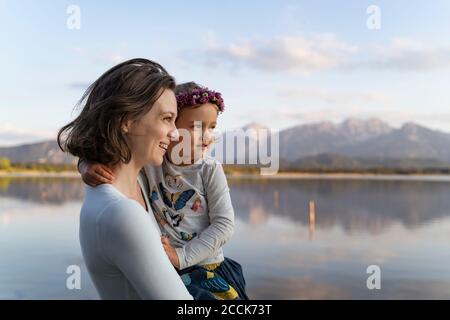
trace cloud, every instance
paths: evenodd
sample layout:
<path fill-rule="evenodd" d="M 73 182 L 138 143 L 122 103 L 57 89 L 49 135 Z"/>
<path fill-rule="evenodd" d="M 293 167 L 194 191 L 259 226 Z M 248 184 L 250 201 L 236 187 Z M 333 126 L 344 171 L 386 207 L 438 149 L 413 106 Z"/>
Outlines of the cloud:
<path fill-rule="evenodd" d="M 356 46 L 350 45 L 337 39 L 334 34 L 328 33 L 326 34 L 316 34 L 308 37 L 294 36 L 282 36 L 260 41 L 246 41 L 224 45 L 218 44 L 215 38 L 211 38 L 204 53 L 206 60 L 209 64 L 219 64 L 226 61 L 234 65 L 243 65 L 266 71 L 282 71 L 294 74 L 301 74 L 306 75 L 315 71 L 331 69 L 343 64 L 349 55 L 356 54 L 360 49 Z"/>
<path fill-rule="evenodd" d="M 333 33 L 315 34 L 304 36 L 296 36 L 286 35 L 260 40 L 244 40 L 227 44 L 220 44 L 213 33 L 209 33 L 206 40 L 207 47 L 201 55 L 205 63 L 209 66 L 216 66 L 227 63 L 236 69 L 240 67 L 247 67 L 268 72 L 283 72 L 296 75 L 308 75 L 314 72 L 328 70 L 348 71 L 353 70 L 392 71 L 402 72 L 409 71 L 432 71 L 445 69 L 450 67 L 450 46 L 433 46 L 413 38 L 400 37 L 394 38 L 386 44 L 375 44 L 360 46 L 342 41 Z"/>
<path fill-rule="evenodd" d="M 84 82 L 80 81 L 79 82 L 75 82 L 69 83 L 69 88 L 72 89 L 80 90 L 80 89 L 84 90 L 88 88 L 91 83 L 87 82 Z"/>
<path fill-rule="evenodd" d="M 271 130 L 278 131 L 292 126 L 310 123 L 323 122 L 321 121 L 340 122 L 351 117 L 360 117 L 360 110 L 355 107 L 349 107 L 344 110 L 340 108 L 307 109 L 304 109 L 300 106 L 297 108 L 290 105 L 286 106 L 279 105 L 275 107 L 272 105 L 261 106 L 261 110 L 274 110 L 273 112 L 257 113 L 241 113 L 238 118 L 244 121 L 252 121 L 267 125 Z"/>
<path fill-rule="evenodd" d="M 81 56 L 84 56 L 86 54 L 86 50 L 84 48 L 77 46 L 67 46 L 66 49 L 71 52 Z"/>
<path fill-rule="evenodd" d="M 283 98 L 296 99 L 302 99 L 302 101 L 319 101 L 334 104 L 347 104 L 352 102 L 363 103 L 371 102 L 376 103 L 385 103 L 391 100 L 387 96 L 380 92 L 349 91 L 340 91 L 320 89 L 298 88 L 282 88 L 277 90 L 277 95 Z"/>
<path fill-rule="evenodd" d="M 243 121 L 254 121 L 259 123 L 266 124 L 274 130 L 280 130 L 296 125 L 321 122 L 329 122 L 338 123 L 350 118 L 367 119 L 365 120 L 376 118 L 386 122 L 393 127 L 399 127 L 408 122 L 413 122 L 427 127 L 433 130 L 439 130 L 445 132 L 450 133 L 450 112 L 433 112 L 431 108 L 427 109 L 431 111 L 426 112 L 427 108 L 425 106 L 423 111 L 418 111 L 402 109 L 393 106 L 376 108 L 370 107 L 364 107 L 356 105 L 351 105 L 344 108 L 337 107 L 315 108 L 308 108 L 303 105 L 294 106 L 290 104 L 288 105 L 267 105 L 261 106 L 261 109 L 268 110 L 274 110 L 273 112 L 259 113 L 257 114 L 248 112 L 239 114 L 239 118 Z"/>
<path fill-rule="evenodd" d="M 102 53 L 94 52 L 88 50 L 82 47 L 78 46 L 67 46 L 65 49 L 80 57 L 85 58 L 92 62 L 102 64 L 117 64 L 126 60 L 127 60 L 125 52 L 128 50 L 128 43 L 121 43 L 118 47 Z"/>
<path fill-rule="evenodd" d="M 0 123 L 0 146 L 10 146 L 19 145 L 25 143 L 30 143 L 37 142 L 45 140 L 56 139 L 56 132 L 51 130 L 37 130 L 21 128 L 12 124 L 8 123 Z"/>
<path fill-rule="evenodd" d="M 450 67 L 450 47 L 434 47 L 412 38 L 393 38 L 389 44 L 385 45 L 374 45 L 365 49 L 367 58 L 357 59 L 341 66 L 344 69 L 369 69 L 379 71 L 384 71 L 388 70 L 397 71 L 428 71 L 441 70 Z"/>
<path fill-rule="evenodd" d="M 128 47 L 128 43 L 121 43 L 117 48 L 109 52 L 103 53 L 96 53 L 88 50 L 82 47 L 76 46 L 67 46 L 66 49 L 81 58 L 88 61 L 96 64 L 111 65 L 115 65 L 122 62 L 127 60 L 126 56 L 122 52 L 127 51 Z M 76 90 L 83 90 L 87 89 L 91 82 L 83 81 L 75 81 L 68 84 L 68 88 Z"/>
<path fill-rule="evenodd" d="M 99 55 L 93 60 L 97 63 L 106 64 L 117 64 L 126 60 L 128 59 L 123 56 L 123 55 L 116 53 L 108 53 L 110 54 L 105 54 Z"/>
<path fill-rule="evenodd" d="M 301 110 L 290 107 L 279 108 L 276 113 L 270 115 L 270 119 L 261 119 L 261 121 L 272 121 L 277 120 L 283 123 L 288 121 L 300 124 L 325 121 L 340 122 L 348 118 L 359 118 L 364 119 L 377 118 L 390 124 L 395 127 L 399 127 L 408 122 L 413 122 L 421 124 L 434 130 L 439 130 L 450 133 L 450 112 L 432 113 L 418 112 L 389 108 L 382 108 L 375 110 L 371 110 L 367 108 L 353 107 L 342 110 L 338 108 L 326 108 L 315 110 Z"/>
<path fill-rule="evenodd" d="M 293 120 L 298 121 L 301 123 L 307 123 L 323 121 L 341 121 L 345 119 L 351 115 L 357 113 L 357 108 L 346 108 L 345 111 L 340 109 L 334 108 L 329 108 L 314 110 L 298 110 L 290 107 L 288 108 L 280 108 L 278 113 L 272 116 L 279 118 L 281 120 Z"/>

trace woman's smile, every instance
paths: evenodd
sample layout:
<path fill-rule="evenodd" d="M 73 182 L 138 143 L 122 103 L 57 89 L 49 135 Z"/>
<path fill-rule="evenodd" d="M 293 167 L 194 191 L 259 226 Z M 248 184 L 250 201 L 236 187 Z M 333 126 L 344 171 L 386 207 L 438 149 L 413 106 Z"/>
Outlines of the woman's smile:
<path fill-rule="evenodd" d="M 159 146 L 163 151 L 164 154 L 167 150 L 169 145 L 169 144 L 164 142 L 160 142 L 159 145 Z"/>

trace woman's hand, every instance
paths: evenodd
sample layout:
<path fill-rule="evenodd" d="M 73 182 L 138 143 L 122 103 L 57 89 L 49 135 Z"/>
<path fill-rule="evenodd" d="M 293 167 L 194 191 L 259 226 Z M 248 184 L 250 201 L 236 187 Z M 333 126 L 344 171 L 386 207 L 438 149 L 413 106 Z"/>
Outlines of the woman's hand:
<path fill-rule="evenodd" d="M 163 245 L 163 247 L 170 261 L 174 267 L 179 268 L 179 261 L 178 256 L 175 249 L 171 246 L 167 237 L 165 236 L 161 236 L 161 241 Z"/>
<path fill-rule="evenodd" d="M 98 163 L 94 163 L 85 161 L 80 161 L 78 168 L 81 175 L 83 181 L 88 185 L 94 187 L 100 184 L 107 183 L 111 184 L 114 180 L 114 176 L 112 170 L 106 166 Z"/>

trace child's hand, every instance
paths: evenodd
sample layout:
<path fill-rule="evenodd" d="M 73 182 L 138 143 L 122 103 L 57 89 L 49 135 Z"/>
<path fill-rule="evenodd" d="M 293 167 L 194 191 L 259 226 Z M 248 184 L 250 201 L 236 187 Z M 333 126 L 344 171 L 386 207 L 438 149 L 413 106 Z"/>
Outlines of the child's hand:
<path fill-rule="evenodd" d="M 174 267 L 179 268 L 179 261 L 178 256 L 175 249 L 171 246 L 167 237 L 165 236 L 161 236 L 161 241 L 163 245 L 163 247 L 170 261 Z"/>
<path fill-rule="evenodd" d="M 159 214 L 155 213 L 154 215 L 159 225 L 162 227 L 167 224 L 166 220 L 162 218 Z"/>
<path fill-rule="evenodd" d="M 83 181 L 88 185 L 94 187 L 100 184 L 107 183 L 112 183 L 114 179 L 114 176 L 111 169 L 104 165 L 98 163 L 94 163 L 85 161 L 81 161 L 79 166 L 79 170 Z"/>

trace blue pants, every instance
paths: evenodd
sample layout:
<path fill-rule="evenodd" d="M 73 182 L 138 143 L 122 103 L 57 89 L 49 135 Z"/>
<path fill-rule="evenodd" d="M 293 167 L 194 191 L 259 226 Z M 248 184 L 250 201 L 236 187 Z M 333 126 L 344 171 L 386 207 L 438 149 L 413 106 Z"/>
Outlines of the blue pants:
<path fill-rule="evenodd" d="M 245 290 L 246 283 L 243 274 L 241 265 L 235 261 L 229 258 L 226 258 L 218 267 L 211 271 L 208 270 L 200 266 L 194 266 L 178 271 L 186 287 L 195 300 L 249 300 Z"/>

